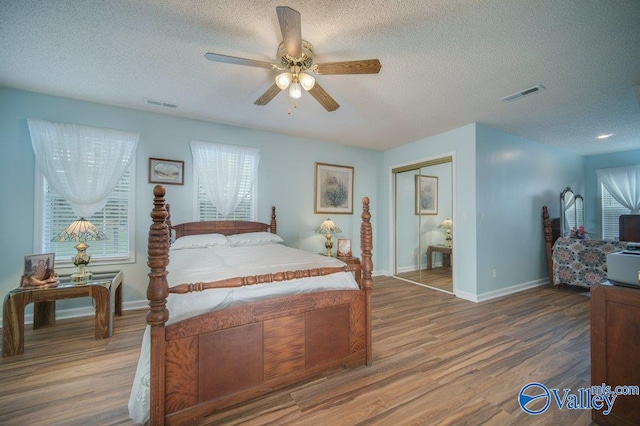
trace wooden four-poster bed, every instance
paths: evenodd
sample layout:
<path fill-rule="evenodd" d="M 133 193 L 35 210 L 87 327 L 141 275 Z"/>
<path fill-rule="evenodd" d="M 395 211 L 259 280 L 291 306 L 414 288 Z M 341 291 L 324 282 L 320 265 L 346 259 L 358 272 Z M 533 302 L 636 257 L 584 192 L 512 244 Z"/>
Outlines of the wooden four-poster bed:
<path fill-rule="evenodd" d="M 154 187 L 154 203 L 148 246 L 149 283 L 147 293 L 150 308 L 147 317 L 150 353 L 148 372 L 141 380 L 148 382 L 149 423 L 153 425 L 195 423 L 210 413 L 241 403 L 341 366 L 371 365 L 372 359 L 371 323 L 372 262 L 372 233 L 368 198 L 363 198 L 361 232 L 361 261 L 339 262 L 334 258 L 303 252 L 302 256 L 312 256 L 318 260 L 332 261 L 334 265 L 291 270 L 285 261 L 285 269 L 206 281 L 169 283 L 171 276 L 181 274 L 173 269 L 168 273 L 171 232 L 175 232 L 177 242 L 184 236 L 222 234 L 230 240 L 238 235 L 256 236 L 267 232 L 276 233 L 275 207 L 270 224 L 236 221 L 196 222 L 171 226 L 163 186 Z M 270 296 L 259 300 L 236 304 L 170 322 L 173 314 L 166 299 L 177 300 L 197 291 L 199 301 L 210 292 L 267 287 L 291 288 L 298 283 L 311 283 L 312 287 L 324 279 L 335 279 L 345 277 L 354 282 L 350 289 L 337 289 L 321 287 L 310 292 Z M 206 255 L 236 253 L 237 247 L 222 246 L 199 250 Z M 296 250 L 275 243 L 267 250 Z M 171 251 L 172 263 L 187 252 Z M 145 399 L 132 393 L 132 400 Z M 138 367 L 145 362 L 143 353 Z"/>

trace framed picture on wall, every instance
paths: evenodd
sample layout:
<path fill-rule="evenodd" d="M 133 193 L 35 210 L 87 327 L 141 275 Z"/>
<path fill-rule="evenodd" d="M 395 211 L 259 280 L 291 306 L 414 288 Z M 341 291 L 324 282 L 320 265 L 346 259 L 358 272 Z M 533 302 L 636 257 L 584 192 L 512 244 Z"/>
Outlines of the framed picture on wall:
<path fill-rule="evenodd" d="M 438 209 L 438 178 L 434 176 L 416 175 L 415 178 L 415 215 L 437 215 Z"/>
<path fill-rule="evenodd" d="M 184 185 L 184 161 L 153 158 L 149 158 L 149 183 Z"/>
<path fill-rule="evenodd" d="M 353 214 L 353 184 L 354 168 L 350 166 L 344 166 L 319 163 L 315 163 L 315 192 L 314 213 L 347 214 Z"/>

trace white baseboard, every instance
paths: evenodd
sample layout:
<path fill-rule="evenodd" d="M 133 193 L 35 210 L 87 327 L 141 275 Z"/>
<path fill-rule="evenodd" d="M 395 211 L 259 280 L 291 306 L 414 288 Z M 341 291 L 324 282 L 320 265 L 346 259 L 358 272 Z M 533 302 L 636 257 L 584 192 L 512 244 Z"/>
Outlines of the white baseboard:
<path fill-rule="evenodd" d="M 497 298 L 516 293 L 545 285 L 549 285 L 549 278 L 543 278 L 541 279 L 535 280 L 528 282 L 519 284 L 505 288 L 487 292 L 477 295 L 475 302 L 481 302 Z"/>
<path fill-rule="evenodd" d="M 463 291 L 459 290 L 455 290 L 454 292 L 455 296 L 459 298 L 477 303 L 478 299 L 477 295 Z"/>

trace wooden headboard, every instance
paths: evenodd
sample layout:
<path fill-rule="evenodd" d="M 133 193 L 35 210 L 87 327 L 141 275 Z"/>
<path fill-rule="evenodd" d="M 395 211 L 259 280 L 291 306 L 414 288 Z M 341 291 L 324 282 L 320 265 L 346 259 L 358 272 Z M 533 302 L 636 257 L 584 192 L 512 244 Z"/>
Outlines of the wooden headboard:
<path fill-rule="evenodd" d="M 619 218 L 619 241 L 634 242 L 640 242 L 640 214 L 634 215 L 621 215 Z"/>
<path fill-rule="evenodd" d="M 219 233 L 227 236 L 237 234 L 255 232 L 264 232 L 269 231 L 274 234 L 277 233 L 276 210 L 272 206 L 271 215 L 271 220 L 270 224 L 250 221 L 209 221 L 189 222 L 176 225 L 171 225 L 170 218 L 170 205 L 166 203 L 166 208 L 168 213 L 168 217 L 166 221 L 169 227 L 169 233 L 172 229 L 175 233 L 175 238 L 179 238 L 185 236 L 212 233 Z"/>

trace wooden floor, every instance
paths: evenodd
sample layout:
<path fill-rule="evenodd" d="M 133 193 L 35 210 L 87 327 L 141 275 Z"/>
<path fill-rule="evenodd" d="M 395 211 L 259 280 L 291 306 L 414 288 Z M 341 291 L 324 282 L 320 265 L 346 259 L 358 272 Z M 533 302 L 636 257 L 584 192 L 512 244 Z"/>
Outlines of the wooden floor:
<path fill-rule="evenodd" d="M 517 394 L 525 384 L 536 380 L 548 387 L 573 390 L 590 385 L 589 336 L 589 298 L 567 289 L 544 287 L 477 304 L 393 278 L 379 277 L 374 280 L 373 334 L 374 366 L 346 370 L 342 369 L 310 382 L 281 391 L 251 403 L 210 416 L 205 424 L 297 424 L 324 425 L 389 424 L 496 424 L 590 425 L 590 412 L 583 410 L 560 410 L 553 405 L 542 415 L 529 416 L 518 407 Z M 0 425 L 129 425 L 127 404 L 145 320 L 144 311 L 127 311 L 122 318 L 116 317 L 114 337 L 99 341 L 93 340 L 92 318 L 63 320 L 49 329 L 26 330 L 25 354 L 0 360 Z"/>
<path fill-rule="evenodd" d="M 407 272 L 398 273 L 398 277 L 406 279 L 444 291 L 448 292 L 453 294 L 453 282 L 452 267 L 436 267 L 429 270 L 425 269 Z"/>

